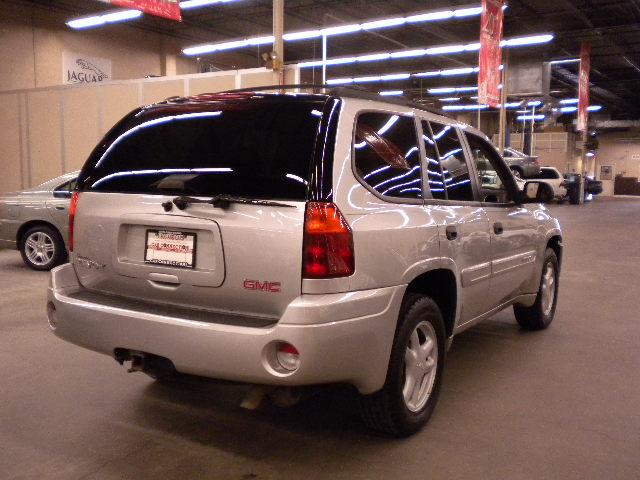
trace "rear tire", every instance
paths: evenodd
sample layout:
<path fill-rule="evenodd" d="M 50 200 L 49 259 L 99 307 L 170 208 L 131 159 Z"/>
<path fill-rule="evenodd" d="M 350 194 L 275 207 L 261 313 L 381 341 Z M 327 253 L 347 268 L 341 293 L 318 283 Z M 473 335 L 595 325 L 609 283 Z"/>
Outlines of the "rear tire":
<path fill-rule="evenodd" d="M 37 271 L 48 271 L 66 261 L 67 255 L 65 244 L 63 239 L 57 230 L 47 225 L 37 225 L 28 229 L 22 236 L 19 243 L 19 248 L 24 263 L 30 268 Z"/>
<path fill-rule="evenodd" d="M 375 430 L 399 437 L 409 436 L 422 428 L 428 421 L 436 405 L 441 386 L 445 355 L 445 330 L 442 315 L 437 305 L 431 298 L 416 294 L 407 294 L 403 302 L 392 348 L 385 384 L 381 390 L 373 394 L 360 396 L 359 403 L 361 417 L 366 425 Z"/>
<path fill-rule="evenodd" d="M 526 307 L 514 305 L 514 313 L 517 321 L 521 327 L 527 330 L 539 330 L 547 328 L 554 318 L 558 295 L 559 277 L 559 266 L 557 257 L 553 249 L 547 248 L 545 252 L 545 258 L 539 287 L 535 302 L 531 307 Z"/>

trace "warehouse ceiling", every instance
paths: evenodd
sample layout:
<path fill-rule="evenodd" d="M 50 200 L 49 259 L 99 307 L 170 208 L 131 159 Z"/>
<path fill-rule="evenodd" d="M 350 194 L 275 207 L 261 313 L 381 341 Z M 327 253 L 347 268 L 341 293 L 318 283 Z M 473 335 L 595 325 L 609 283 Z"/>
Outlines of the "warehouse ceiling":
<path fill-rule="evenodd" d="M 578 57 L 581 41 L 589 41 L 592 45 L 592 103 L 600 103 L 613 118 L 640 118 L 640 0 L 509 0 L 505 16 L 505 38 L 551 33 L 556 37 L 551 43 L 510 49 L 510 62 L 515 64 L 523 59 L 545 61 Z M 122 28 L 135 28 L 162 33 L 176 38 L 181 46 L 186 47 L 206 43 L 214 43 L 272 34 L 272 0 L 238 0 L 227 3 L 183 11 L 184 22 L 180 23 L 149 16 L 130 22 L 99 27 L 116 32 Z M 285 0 L 285 31 L 306 30 L 383 18 L 405 16 L 431 10 L 477 6 L 481 1 L 433 0 Z M 434 22 L 420 23 L 330 37 L 328 48 L 328 58 L 465 43 L 478 42 L 479 16 Z M 328 67 L 328 79 L 466 67 L 477 65 L 477 51 L 441 56 L 416 57 Z M 428 96 L 427 88 L 447 86 L 473 86 L 477 80 L 474 73 L 462 76 L 430 78 L 411 78 L 363 85 L 374 90 L 402 90 L 419 100 Z M 221 70 L 264 66 L 260 53 L 271 50 L 269 44 L 200 56 L 201 63 L 208 68 Z M 65 14 L 71 18 L 108 11 L 114 8 L 98 1 L 80 0 L 26 0 L 22 2 Z M 577 97 L 577 63 L 553 65 L 551 91 L 558 98 Z M 288 63 L 321 58 L 321 39 L 285 43 L 285 59 Z M 321 79 L 321 69 L 314 69 L 311 74 L 318 83 Z M 92 35 L 90 28 L 77 34 Z"/>

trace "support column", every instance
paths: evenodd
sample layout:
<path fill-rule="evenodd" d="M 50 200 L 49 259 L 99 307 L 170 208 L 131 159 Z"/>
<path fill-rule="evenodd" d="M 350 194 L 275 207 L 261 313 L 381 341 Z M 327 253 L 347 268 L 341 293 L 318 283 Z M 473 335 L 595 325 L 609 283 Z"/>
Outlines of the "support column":
<path fill-rule="evenodd" d="M 284 44 L 283 40 L 284 24 L 284 0 L 273 0 L 273 24 L 274 50 L 275 58 L 273 58 L 274 83 L 280 85 L 284 85 Z"/>

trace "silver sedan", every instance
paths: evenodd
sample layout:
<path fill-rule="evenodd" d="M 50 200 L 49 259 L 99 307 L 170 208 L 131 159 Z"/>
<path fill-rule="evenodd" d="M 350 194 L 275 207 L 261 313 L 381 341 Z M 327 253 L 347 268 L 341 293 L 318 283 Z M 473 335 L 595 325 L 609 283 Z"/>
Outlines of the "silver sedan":
<path fill-rule="evenodd" d="M 0 196 L 0 248 L 19 249 L 25 264 L 35 270 L 46 271 L 65 262 L 67 258 L 67 250 L 66 246 L 68 225 L 68 212 L 71 194 L 75 186 L 78 172 L 66 174 L 24 191 L 8 193 Z"/>

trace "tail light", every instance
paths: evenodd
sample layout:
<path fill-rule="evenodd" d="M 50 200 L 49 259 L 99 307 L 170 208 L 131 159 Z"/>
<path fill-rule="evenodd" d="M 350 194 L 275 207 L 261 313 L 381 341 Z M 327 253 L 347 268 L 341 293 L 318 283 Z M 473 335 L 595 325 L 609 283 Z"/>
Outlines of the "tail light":
<path fill-rule="evenodd" d="M 79 191 L 74 191 L 71 198 L 69 210 L 69 215 L 68 238 L 68 248 L 71 253 L 74 248 L 74 226 L 75 218 L 79 197 Z"/>
<path fill-rule="evenodd" d="M 336 205 L 332 203 L 308 202 L 306 210 L 303 249 L 303 278 L 331 278 L 348 276 L 353 274 L 355 270 L 353 239 L 352 231 Z"/>

